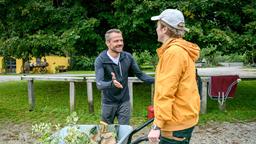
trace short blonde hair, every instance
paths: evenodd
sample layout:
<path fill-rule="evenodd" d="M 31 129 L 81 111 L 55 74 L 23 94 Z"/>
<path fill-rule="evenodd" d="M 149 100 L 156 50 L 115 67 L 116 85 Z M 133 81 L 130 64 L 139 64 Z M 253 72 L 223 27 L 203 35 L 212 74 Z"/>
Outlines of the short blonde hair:
<path fill-rule="evenodd" d="M 167 27 L 168 28 L 167 35 L 171 37 L 181 38 L 185 36 L 186 31 L 184 30 L 174 28 L 171 26 L 170 26 L 164 22 L 160 20 L 159 21 L 161 29 L 163 27 Z"/>
<path fill-rule="evenodd" d="M 110 39 L 110 34 L 113 33 L 121 33 L 122 35 L 122 32 L 118 29 L 112 29 L 108 30 L 105 34 L 105 41 L 109 41 Z"/>

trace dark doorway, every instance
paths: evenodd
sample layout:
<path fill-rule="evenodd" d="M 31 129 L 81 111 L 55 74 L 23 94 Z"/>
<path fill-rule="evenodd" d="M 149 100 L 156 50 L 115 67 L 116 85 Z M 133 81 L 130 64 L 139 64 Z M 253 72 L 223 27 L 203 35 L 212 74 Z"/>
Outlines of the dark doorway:
<path fill-rule="evenodd" d="M 6 64 L 6 73 L 16 73 L 16 59 L 10 58 L 6 58 L 5 62 Z"/>

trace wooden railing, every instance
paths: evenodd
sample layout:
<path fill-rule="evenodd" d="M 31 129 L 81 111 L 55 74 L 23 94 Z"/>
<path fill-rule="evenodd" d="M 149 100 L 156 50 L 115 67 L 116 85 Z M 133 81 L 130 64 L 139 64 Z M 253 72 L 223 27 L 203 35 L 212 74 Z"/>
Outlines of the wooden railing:
<path fill-rule="evenodd" d="M 73 111 L 75 107 L 75 82 L 83 82 L 85 81 L 85 77 L 68 77 L 46 76 L 23 76 L 22 75 L 21 80 L 27 80 L 28 82 L 28 92 L 29 110 L 32 111 L 35 107 L 35 103 L 34 86 L 34 80 L 54 81 L 69 81 L 70 85 L 69 87 L 70 105 L 70 110 Z"/>
<path fill-rule="evenodd" d="M 69 81 L 70 85 L 69 87 L 70 103 L 70 111 L 73 111 L 75 108 L 75 82 L 86 82 L 87 84 L 87 92 L 89 107 L 89 112 L 92 113 L 94 112 L 93 90 L 93 86 L 92 83 L 95 82 L 95 77 L 92 75 L 83 75 L 81 76 L 71 76 L 73 77 L 67 76 L 22 76 L 21 79 L 23 80 L 27 80 L 28 82 L 28 96 L 29 106 L 30 104 L 29 110 L 33 110 L 35 106 L 35 101 L 34 88 L 33 84 L 34 80 L 56 81 Z M 203 114 L 207 112 L 207 84 L 209 81 L 209 77 L 211 76 L 203 76 L 202 79 L 202 86 L 201 107 L 201 111 L 199 111 Z M 128 80 L 129 93 L 130 95 L 131 108 L 133 108 L 133 83 L 143 82 L 136 77 L 129 77 Z M 243 80 L 256 80 L 256 76 L 241 76 L 239 77 Z M 153 98 L 153 86 L 152 84 L 151 93 L 151 98 Z"/>
<path fill-rule="evenodd" d="M 96 81 L 95 77 L 93 77 L 90 75 L 83 75 L 83 77 L 79 77 L 61 76 L 23 76 L 22 75 L 21 80 L 27 80 L 28 82 L 28 92 L 29 110 L 32 111 L 35 107 L 35 103 L 34 84 L 34 80 L 54 81 L 69 81 L 70 85 L 69 87 L 70 105 L 70 111 L 73 111 L 75 108 L 75 82 L 86 82 L 87 84 L 87 92 L 89 107 L 89 112 L 91 113 L 95 112 L 94 111 L 93 90 L 92 83 Z M 129 77 L 128 80 L 129 95 L 130 95 L 131 108 L 133 108 L 133 83 L 143 82 L 136 77 Z M 153 95 L 152 92 L 151 95 Z"/>

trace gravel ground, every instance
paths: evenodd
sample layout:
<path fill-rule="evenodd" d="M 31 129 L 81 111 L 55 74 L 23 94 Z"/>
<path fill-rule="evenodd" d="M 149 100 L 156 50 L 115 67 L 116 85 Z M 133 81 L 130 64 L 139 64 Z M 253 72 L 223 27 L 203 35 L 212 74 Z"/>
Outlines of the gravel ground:
<path fill-rule="evenodd" d="M 194 131 L 193 136 L 191 140 L 191 144 L 256 144 L 256 122 L 240 123 L 231 123 L 223 122 L 225 123 L 220 123 L 212 122 L 214 123 L 207 124 L 203 126 L 197 126 Z M 34 142 L 34 141 L 31 137 L 31 125 L 26 123 L 19 124 L 7 123 L 1 123 L 0 130 L 0 144 L 29 144 Z M 141 135 L 146 134 L 148 133 L 148 129 L 144 129 L 140 134 Z"/>
<path fill-rule="evenodd" d="M 223 123 L 219 123 L 213 122 L 213 123 L 198 127 L 195 128 L 191 142 L 193 144 L 256 144 L 256 122 L 240 123 L 229 123 L 225 122 Z"/>
<path fill-rule="evenodd" d="M 32 144 L 34 140 L 32 139 L 31 134 L 31 125 L 26 123 L 18 124 L 11 123 L 7 122 L 3 123 L 0 123 L 0 144 Z"/>

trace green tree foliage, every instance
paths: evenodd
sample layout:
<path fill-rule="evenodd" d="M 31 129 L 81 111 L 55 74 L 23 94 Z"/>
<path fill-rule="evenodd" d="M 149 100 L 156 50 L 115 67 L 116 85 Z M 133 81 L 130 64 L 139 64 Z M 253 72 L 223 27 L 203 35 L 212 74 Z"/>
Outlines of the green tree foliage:
<path fill-rule="evenodd" d="M 115 18 L 118 27 L 123 30 L 126 35 L 125 40 L 128 41 L 128 47 L 130 51 L 140 51 L 149 50 L 150 52 L 154 52 L 157 46 L 154 22 L 150 22 L 150 16 L 157 15 L 166 8 L 177 8 L 184 12 L 187 27 L 191 29 L 185 38 L 198 44 L 202 49 L 207 48 L 212 49 L 210 55 L 212 55 L 218 51 L 219 51 L 223 54 L 238 53 L 242 54 L 246 52 L 251 54 L 255 48 L 255 17 L 256 7 L 254 2 L 251 0 L 244 1 L 228 0 L 184 0 L 186 1 L 176 0 L 171 2 L 166 0 L 156 0 L 152 1 L 146 0 L 127 0 L 129 1 L 116 0 L 113 4 L 116 9 Z M 254 58 L 255 60 L 255 56 L 251 55 Z"/>
<path fill-rule="evenodd" d="M 184 38 L 198 44 L 202 49 L 206 48 L 211 49 L 209 55 L 213 54 L 219 51 L 223 54 L 237 53 L 242 54 L 247 54 L 250 63 L 255 63 L 256 28 L 256 2 L 253 0 L 175 0 L 171 1 L 165 0 L 92 0 L 54 0 L 50 1 L 42 0 L 0 0 L 0 55 L 9 56 L 13 56 L 19 58 L 27 58 L 33 56 L 42 56 L 51 54 L 60 55 L 68 55 L 72 57 L 82 57 L 88 57 L 88 59 L 95 56 L 106 47 L 104 43 L 104 35 L 106 31 L 111 28 L 118 28 L 122 30 L 124 35 L 125 49 L 130 52 L 139 52 L 147 51 L 154 54 L 156 47 L 159 47 L 155 30 L 156 26 L 155 22 L 151 21 L 150 17 L 158 14 L 166 8 L 176 8 L 181 10 L 184 14 L 186 21 L 186 26 L 191 30 Z"/>
<path fill-rule="evenodd" d="M 1 20 L 0 29 L 1 27 L 1 44 L 0 49 L 1 55 L 7 56 L 11 55 L 18 58 L 23 58 L 25 59 L 34 56 L 39 57 L 51 54 L 60 55 L 74 55 L 83 53 L 87 55 L 101 47 L 101 37 L 93 30 L 99 25 L 99 21 L 94 18 L 88 18 L 86 12 L 87 11 L 79 2 L 63 1 L 59 7 L 55 7 L 51 1 L 39 0 L 40 1 L 29 0 L 14 1 L 6 0 L 1 3 Z"/>

